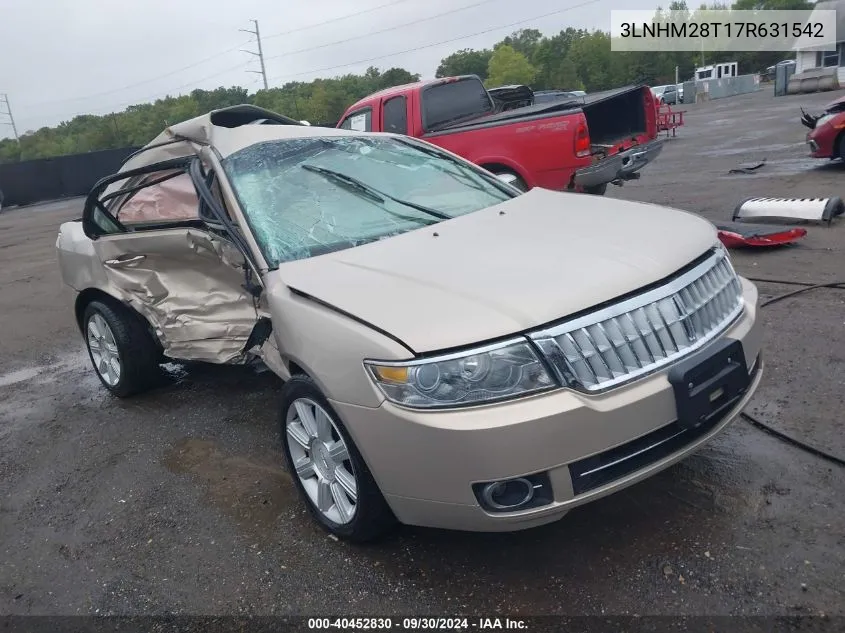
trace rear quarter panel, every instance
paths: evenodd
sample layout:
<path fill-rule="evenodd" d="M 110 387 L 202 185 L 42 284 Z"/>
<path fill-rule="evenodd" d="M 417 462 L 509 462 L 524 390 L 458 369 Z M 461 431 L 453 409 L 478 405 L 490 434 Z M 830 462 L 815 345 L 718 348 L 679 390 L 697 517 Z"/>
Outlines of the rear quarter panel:
<path fill-rule="evenodd" d="M 76 221 L 62 223 L 57 237 L 56 247 L 59 269 L 63 283 L 78 292 L 90 288 L 97 288 L 115 296 L 117 291 L 111 287 L 102 263 L 94 250 L 92 241 L 83 233 L 82 222 Z"/>
<path fill-rule="evenodd" d="M 567 114 L 553 117 L 546 116 L 520 121 L 484 126 L 482 122 L 477 129 L 437 133 L 422 135 L 423 139 L 459 155 L 481 166 L 498 165 L 506 166 L 514 171 L 531 187 L 541 187 L 560 190 L 567 187 L 575 171 L 591 164 L 591 157 L 577 158 L 574 154 L 574 136 L 579 114 Z"/>

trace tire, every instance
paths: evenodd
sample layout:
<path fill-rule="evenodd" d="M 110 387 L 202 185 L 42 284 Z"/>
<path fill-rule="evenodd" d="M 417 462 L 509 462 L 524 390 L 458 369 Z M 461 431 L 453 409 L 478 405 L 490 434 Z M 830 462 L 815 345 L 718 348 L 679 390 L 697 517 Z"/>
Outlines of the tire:
<path fill-rule="evenodd" d="M 839 137 L 837 140 L 837 147 L 836 151 L 838 152 L 838 156 L 845 162 L 845 133 L 840 133 Z"/>
<path fill-rule="evenodd" d="M 358 450 L 336 413 L 310 376 L 296 375 L 286 382 L 282 390 L 280 432 L 284 455 L 294 484 L 313 517 L 328 532 L 349 542 L 361 543 L 375 540 L 384 535 L 396 524 L 396 520 Z M 320 499 L 324 500 L 324 508 L 320 508 Z"/>
<path fill-rule="evenodd" d="M 158 363 L 159 350 L 141 318 L 124 307 L 101 301 L 92 301 L 86 307 L 83 315 L 82 328 L 89 356 L 96 374 L 104 386 L 113 394 L 122 398 L 142 392 L 153 386 L 160 374 Z M 101 350 L 106 350 L 105 357 Z"/>
<path fill-rule="evenodd" d="M 498 170 L 493 172 L 499 179 L 515 187 L 525 193 L 528 189 L 526 184 L 522 179 L 522 178 L 513 172 L 508 170 Z"/>
<path fill-rule="evenodd" d="M 609 183 L 605 183 L 591 187 L 584 187 L 584 193 L 595 195 L 605 195 Z"/>

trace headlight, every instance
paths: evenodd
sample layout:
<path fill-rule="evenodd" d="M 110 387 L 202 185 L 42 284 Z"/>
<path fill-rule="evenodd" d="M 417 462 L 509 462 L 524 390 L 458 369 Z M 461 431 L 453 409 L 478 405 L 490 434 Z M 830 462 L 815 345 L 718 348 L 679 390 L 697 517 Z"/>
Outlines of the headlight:
<path fill-rule="evenodd" d="M 826 114 L 821 117 L 816 121 L 815 128 L 819 128 L 820 127 L 834 118 L 838 113 L 833 114 Z"/>
<path fill-rule="evenodd" d="M 398 404 L 415 408 L 449 407 L 476 404 L 513 397 L 552 388 L 557 386 L 528 342 L 518 340 L 434 358 L 400 362 L 364 361 L 367 369 L 387 399 Z"/>

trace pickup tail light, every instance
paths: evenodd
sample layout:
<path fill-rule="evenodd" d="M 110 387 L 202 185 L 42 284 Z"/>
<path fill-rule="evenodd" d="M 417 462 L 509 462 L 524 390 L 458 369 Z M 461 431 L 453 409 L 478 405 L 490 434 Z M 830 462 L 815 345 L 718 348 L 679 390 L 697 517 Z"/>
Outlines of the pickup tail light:
<path fill-rule="evenodd" d="M 585 117 L 582 113 L 579 118 L 575 132 L 574 148 L 574 152 L 577 157 L 581 158 L 590 156 L 591 152 L 591 144 L 587 122 Z"/>

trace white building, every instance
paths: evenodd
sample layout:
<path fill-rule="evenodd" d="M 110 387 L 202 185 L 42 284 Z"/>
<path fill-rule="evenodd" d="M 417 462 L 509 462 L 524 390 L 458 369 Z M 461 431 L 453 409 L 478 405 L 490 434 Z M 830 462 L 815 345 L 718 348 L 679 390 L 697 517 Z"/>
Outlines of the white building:
<path fill-rule="evenodd" d="M 695 77 L 695 81 L 702 81 L 712 79 L 720 79 L 724 77 L 736 77 L 738 74 L 738 62 L 729 62 L 727 63 L 720 63 L 696 68 Z"/>
<path fill-rule="evenodd" d="M 836 67 L 840 85 L 845 85 L 845 0 L 825 0 L 817 3 L 813 9 L 820 10 L 837 10 L 837 49 L 833 51 L 799 50 L 796 57 L 796 75 L 815 68 L 824 68 Z"/>

